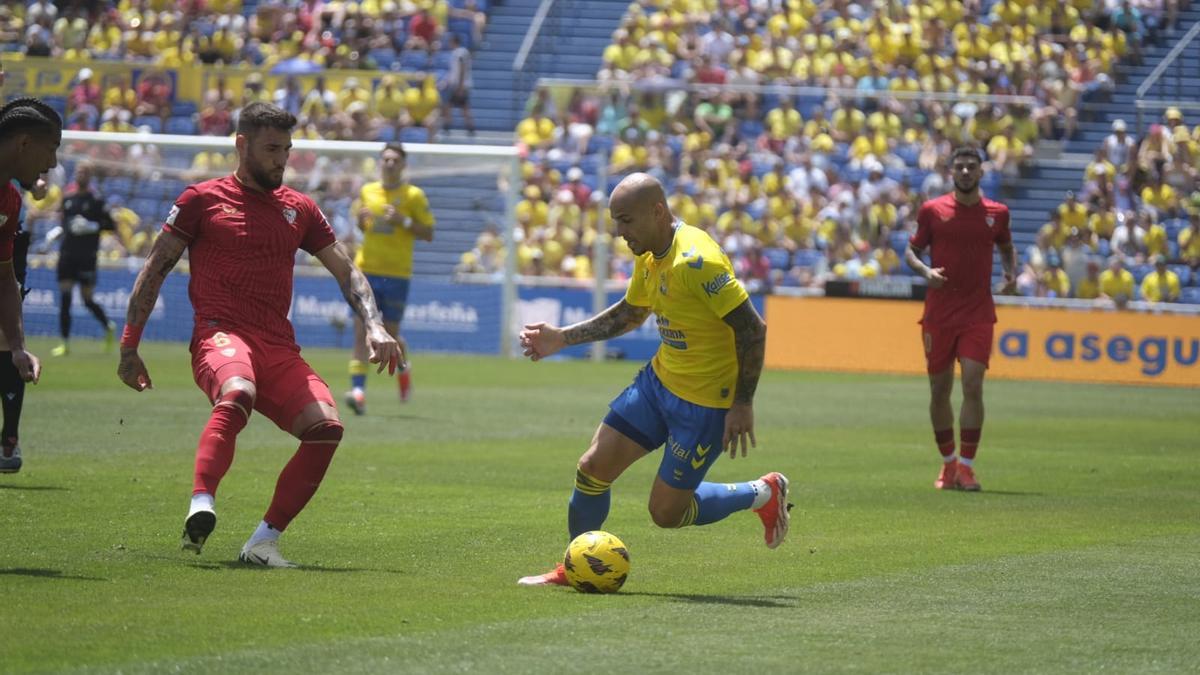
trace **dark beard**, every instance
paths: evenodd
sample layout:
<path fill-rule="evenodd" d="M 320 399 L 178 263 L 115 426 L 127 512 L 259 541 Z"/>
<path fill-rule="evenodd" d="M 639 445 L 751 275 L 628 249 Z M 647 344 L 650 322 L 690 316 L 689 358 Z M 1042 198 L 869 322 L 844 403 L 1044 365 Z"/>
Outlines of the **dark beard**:
<path fill-rule="evenodd" d="M 282 177 L 278 180 L 274 179 L 268 172 L 252 167 L 249 170 L 250 175 L 261 187 L 267 191 L 273 191 L 282 186 Z"/>

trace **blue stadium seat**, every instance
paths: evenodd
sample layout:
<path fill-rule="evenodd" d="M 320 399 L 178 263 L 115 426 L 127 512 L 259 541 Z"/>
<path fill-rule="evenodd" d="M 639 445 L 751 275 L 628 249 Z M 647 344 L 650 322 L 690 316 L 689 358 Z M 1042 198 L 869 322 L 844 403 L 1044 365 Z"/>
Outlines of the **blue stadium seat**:
<path fill-rule="evenodd" d="M 133 189 L 133 181 L 131 177 L 118 175 L 104 179 L 101 186 L 102 190 L 105 194 L 126 196 L 132 193 Z"/>
<path fill-rule="evenodd" d="M 1130 271 L 1133 275 L 1136 283 L 1140 284 L 1147 275 L 1154 270 L 1153 265 L 1144 264 L 1131 266 Z"/>
<path fill-rule="evenodd" d="M 1181 288 L 1180 302 L 1195 304 L 1200 304 L 1200 287 L 1194 286 Z"/>
<path fill-rule="evenodd" d="M 385 124 L 380 129 L 378 141 L 385 143 L 393 142 L 396 138 L 396 132 L 395 127 L 390 124 Z"/>
<path fill-rule="evenodd" d="M 193 102 L 180 100 L 172 102 L 171 111 L 173 116 L 177 117 L 194 115 L 197 111 L 197 105 Z"/>
<path fill-rule="evenodd" d="M 423 143 L 428 142 L 428 133 L 424 128 L 418 127 L 406 127 L 401 130 L 400 139 L 401 143 Z"/>
<path fill-rule="evenodd" d="M 611 153 L 614 144 L 614 140 L 611 136 L 597 135 L 592 136 L 589 140 L 587 151 L 588 155 L 599 153 L 605 156 Z"/>
<path fill-rule="evenodd" d="M 1097 251 L 1100 256 L 1107 258 L 1111 253 L 1111 245 L 1110 240 L 1102 238 L 1098 241 Z"/>
<path fill-rule="evenodd" d="M 390 70 L 397 60 L 397 56 L 394 50 L 389 47 L 372 49 L 368 53 L 369 58 L 373 59 L 380 70 Z"/>
<path fill-rule="evenodd" d="M 1181 286 L 1187 286 L 1191 284 L 1192 280 L 1192 272 L 1190 266 L 1180 264 L 1168 265 L 1168 268 L 1176 273 L 1180 281 Z"/>
<path fill-rule="evenodd" d="M 801 267 L 812 267 L 819 263 L 824 258 L 824 254 L 820 251 L 813 249 L 804 249 L 795 251 L 793 265 Z"/>
<path fill-rule="evenodd" d="M 189 116 L 173 116 L 167 120 L 164 130 L 167 134 L 190 135 L 195 135 L 197 132 L 197 126 L 195 121 Z"/>
<path fill-rule="evenodd" d="M 763 133 L 764 127 L 763 123 L 756 120 L 751 120 L 747 119 L 742 121 L 739 127 L 739 134 L 743 140 L 747 140 L 755 139 Z"/>
<path fill-rule="evenodd" d="M 149 128 L 152 133 L 161 133 L 163 129 L 163 126 L 161 118 L 154 116 L 139 116 L 134 119 L 133 122 L 134 127 L 138 128 L 145 126 Z"/>
<path fill-rule="evenodd" d="M 789 269 L 790 259 L 790 255 L 787 250 L 779 248 L 768 248 L 763 250 L 763 253 L 770 263 L 772 269 L 786 270 Z"/>
<path fill-rule="evenodd" d="M 421 51 L 405 51 L 400 56 L 400 64 L 402 70 L 424 70 L 430 68 L 430 61 L 426 53 Z"/>

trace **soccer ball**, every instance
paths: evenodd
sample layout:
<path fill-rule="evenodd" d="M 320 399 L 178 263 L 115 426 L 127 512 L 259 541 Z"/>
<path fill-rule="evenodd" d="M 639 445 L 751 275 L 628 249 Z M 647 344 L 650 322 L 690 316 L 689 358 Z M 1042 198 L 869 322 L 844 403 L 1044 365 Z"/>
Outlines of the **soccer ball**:
<path fill-rule="evenodd" d="M 618 591 L 626 581 L 630 567 L 630 557 L 627 549 L 622 541 L 612 534 L 602 531 L 590 531 L 579 535 L 568 545 L 564 560 L 565 574 L 568 581 L 577 591 L 589 593 L 612 593 Z"/>

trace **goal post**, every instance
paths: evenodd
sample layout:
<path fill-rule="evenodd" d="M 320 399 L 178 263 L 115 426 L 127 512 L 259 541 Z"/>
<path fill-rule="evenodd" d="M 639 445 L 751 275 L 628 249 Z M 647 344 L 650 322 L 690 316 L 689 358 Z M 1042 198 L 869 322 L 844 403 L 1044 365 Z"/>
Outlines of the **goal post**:
<path fill-rule="evenodd" d="M 438 222 L 433 243 L 417 242 L 413 269 L 414 283 L 404 329 L 408 336 L 410 320 L 418 334 L 413 348 L 514 354 L 513 320 L 517 304 L 514 215 L 521 185 L 520 157 L 513 146 L 404 143 L 407 158 L 406 179 L 425 191 Z M 233 137 L 65 131 L 59 157 L 62 166 L 51 173 L 51 182 L 63 192 L 81 161 L 94 166 L 93 187 L 110 200 L 117 223 L 116 236 L 102 238 L 97 301 L 118 325 L 124 315 L 132 283 L 175 199 L 190 184 L 229 174 L 237 166 Z M 384 143 L 303 139 L 296 133 L 284 183 L 314 198 L 343 242 L 353 247 L 360 239 L 352 206 L 363 183 L 379 179 L 378 158 Z M 348 346 L 350 311 L 336 287 L 327 283 L 326 273 L 310 256 L 298 255 L 292 317 L 300 344 L 314 346 Z M 61 213 L 52 208 L 26 210 L 26 229 L 31 230 L 30 286 L 34 289 L 26 303 L 26 323 L 29 334 L 57 335 L 58 292 L 54 272 L 57 260 L 56 228 L 63 227 Z M 191 312 L 186 293 L 186 258 L 164 285 L 160 304 L 147 329 L 147 339 L 186 340 L 191 332 Z M 456 284 L 453 280 L 457 263 L 488 227 L 503 241 L 503 264 L 487 285 Z M 99 336 L 102 331 L 77 298 L 73 305 L 73 334 Z"/>

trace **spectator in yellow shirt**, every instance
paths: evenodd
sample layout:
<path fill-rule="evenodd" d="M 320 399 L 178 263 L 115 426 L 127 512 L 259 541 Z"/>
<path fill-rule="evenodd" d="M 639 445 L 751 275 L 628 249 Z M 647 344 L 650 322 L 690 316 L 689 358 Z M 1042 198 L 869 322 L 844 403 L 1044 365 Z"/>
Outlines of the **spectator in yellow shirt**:
<path fill-rule="evenodd" d="M 1190 225 L 1179 232 L 1177 242 L 1179 246 L 1179 258 L 1195 270 L 1200 268 L 1200 211 L 1192 211 L 1190 215 Z"/>
<path fill-rule="evenodd" d="M 524 190 L 524 199 L 517 203 L 515 210 L 516 220 L 528 231 L 545 226 L 548 220 L 548 205 L 542 198 L 541 190 L 535 185 L 527 185 Z"/>
<path fill-rule="evenodd" d="M 1028 150 L 1024 143 L 1014 135 L 1013 129 L 1010 125 L 1000 134 L 993 136 L 987 146 L 987 153 L 994 169 L 1007 175 L 1013 175 L 1017 173 L 1021 165 L 1025 161 Z"/>
<path fill-rule="evenodd" d="M 1100 298 L 1100 264 L 1094 260 L 1090 260 L 1087 264 L 1086 272 L 1086 276 L 1080 280 L 1074 291 L 1074 298 L 1092 300 Z"/>
<path fill-rule="evenodd" d="M 525 144 L 531 150 L 544 150 L 552 146 L 556 129 L 554 121 L 544 115 L 541 109 L 535 107 L 531 115 L 520 122 L 517 127 L 516 132 L 519 141 Z"/>
<path fill-rule="evenodd" d="M 799 111 L 795 109 L 790 96 L 782 96 L 779 107 L 768 112 L 765 121 L 768 138 L 772 151 L 778 153 L 782 148 L 785 141 L 799 132 L 803 125 L 803 119 Z"/>
<path fill-rule="evenodd" d="M 1068 191 L 1064 202 L 1059 205 L 1058 212 L 1062 223 L 1068 233 L 1071 228 L 1083 229 L 1087 228 L 1088 212 L 1086 205 L 1078 201 L 1074 191 Z"/>
<path fill-rule="evenodd" d="M 1141 284 L 1141 298 L 1148 302 L 1177 302 L 1180 295 L 1180 280 L 1175 272 L 1168 269 L 1165 256 L 1157 255 L 1152 259 L 1156 270 L 1146 275 Z"/>
<path fill-rule="evenodd" d="M 1161 175 L 1156 172 L 1151 171 L 1149 182 L 1142 190 L 1140 194 L 1144 206 L 1154 209 L 1160 218 L 1173 217 L 1178 210 L 1179 202 L 1177 193 L 1173 187 L 1163 181 Z"/>
<path fill-rule="evenodd" d="M 1159 223 L 1155 223 L 1149 213 L 1143 213 L 1142 216 L 1144 229 L 1145 229 L 1144 242 L 1148 256 L 1165 256 L 1169 253 L 1167 232 L 1164 226 Z"/>
<path fill-rule="evenodd" d="M 1072 228 L 1067 226 L 1063 222 L 1061 208 L 1058 210 L 1050 211 L 1049 216 L 1050 220 L 1041 227 L 1038 232 L 1038 241 L 1044 241 L 1046 246 L 1056 251 L 1061 251 L 1064 246 Z"/>
<path fill-rule="evenodd" d="M 1042 275 L 1041 284 L 1045 289 L 1047 297 L 1065 298 L 1070 297 L 1070 281 L 1068 275 L 1062 267 L 1061 258 L 1056 253 L 1050 253 L 1046 259 L 1046 268 Z"/>
<path fill-rule="evenodd" d="M 1122 307 L 1128 302 L 1133 299 L 1135 283 L 1134 276 L 1124 268 L 1123 258 L 1119 255 L 1114 255 L 1109 258 L 1109 268 L 1099 275 L 1099 289 L 1101 297 L 1115 303 L 1118 307 Z"/>

